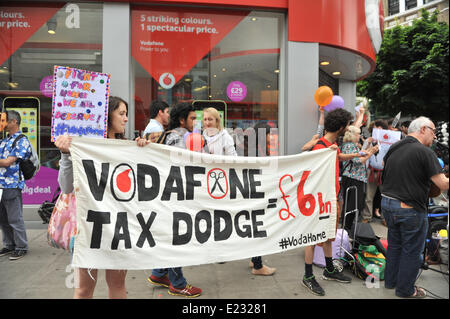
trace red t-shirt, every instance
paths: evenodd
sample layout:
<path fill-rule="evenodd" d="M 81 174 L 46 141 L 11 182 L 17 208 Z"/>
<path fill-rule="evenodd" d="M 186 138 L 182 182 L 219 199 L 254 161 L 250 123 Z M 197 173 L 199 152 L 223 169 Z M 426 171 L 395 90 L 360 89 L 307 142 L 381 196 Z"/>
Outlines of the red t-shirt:
<path fill-rule="evenodd" d="M 339 189 L 340 191 L 339 174 L 339 156 L 340 152 L 339 148 L 337 148 L 336 159 L 336 175 L 335 177 L 336 193 L 338 199 Z M 336 145 L 337 147 L 337 143 L 332 143 L 327 140 L 323 137 L 319 139 L 319 140 L 323 142 L 326 146 L 325 146 L 320 143 L 316 143 L 312 150 L 317 150 L 327 148 L 331 146 L 332 145 Z"/>

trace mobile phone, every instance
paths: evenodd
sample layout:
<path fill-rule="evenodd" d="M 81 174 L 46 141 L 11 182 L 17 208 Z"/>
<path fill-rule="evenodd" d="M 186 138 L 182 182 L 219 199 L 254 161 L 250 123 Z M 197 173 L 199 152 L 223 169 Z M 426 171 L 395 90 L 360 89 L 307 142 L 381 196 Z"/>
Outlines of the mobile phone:
<path fill-rule="evenodd" d="M 39 127 L 40 123 L 39 119 L 40 105 L 40 100 L 35 97 L 5 97 L 2 104 L 2 112 L 13 111 L 18 112 L 21 117 L 20 129 L 23 134 L 28 138 L 31 144 L 37 153 L 40 154 Z M 29 117 L 32 113 L 36 116 L 33 118 Z"/>

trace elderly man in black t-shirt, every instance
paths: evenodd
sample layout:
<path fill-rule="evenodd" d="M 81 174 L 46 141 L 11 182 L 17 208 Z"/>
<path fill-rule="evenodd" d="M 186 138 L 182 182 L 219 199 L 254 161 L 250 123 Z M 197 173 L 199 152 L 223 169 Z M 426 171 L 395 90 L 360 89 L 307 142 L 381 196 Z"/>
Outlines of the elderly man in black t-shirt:
<path fill-rule="evenodd" d="M 385 272 L 385 287 L 389 289 L 396 289 L 396 295 L 400 297 L 409 297 L 422 298 L 426 296 L 425 289 L 415 286 L 415 281 L 422 262 L 422 257 L 428 228 L 427 211 L 427 204 L 431 181 L 442 190 L 447 190 L 449 186 L 449 180 L 441 171 L 441 167 L 435 154 L 430 148 L 435 138 L 435 126 L 431 120 L 425 117 L 419 117 L 410 124 L 407 137 L 391 146 L 384 158 L 384 164 L 383 183 L 381 188 L 382 198 L 381 208 L 388 227 L 388 241 L 387 260 Z"/>

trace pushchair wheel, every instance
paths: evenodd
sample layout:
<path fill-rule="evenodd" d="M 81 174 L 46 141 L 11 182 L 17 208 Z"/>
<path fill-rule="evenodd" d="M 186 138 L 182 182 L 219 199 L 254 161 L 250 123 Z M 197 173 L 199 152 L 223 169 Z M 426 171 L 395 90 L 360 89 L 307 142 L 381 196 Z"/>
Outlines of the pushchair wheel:
<path fill-rule="evenodd" d="M 335 268 L 338 272 L 342 272 L 344 269 L 344 265 L 343 261 L 342 261 L 338 259 L 333 259 L 333 264 Z"/>

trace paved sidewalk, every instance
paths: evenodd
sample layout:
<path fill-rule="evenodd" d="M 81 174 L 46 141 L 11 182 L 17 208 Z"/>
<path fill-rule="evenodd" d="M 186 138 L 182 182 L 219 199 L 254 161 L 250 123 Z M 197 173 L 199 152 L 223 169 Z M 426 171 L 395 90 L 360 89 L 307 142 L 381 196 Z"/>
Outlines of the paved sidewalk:
<path fill-rule="evenodd" d="M 401 299 L 396 297 L 393 290 L 385 289 L 382 281 L 379 288 L 368 288 L 363 281 L 352 275 L 353 281 L 349 284 L 325 281 L 320 278 L 322 270 L 318 267 L 314 267 L 314 272 L 317 276 L 319 282 L 326 291 L 326 296 L 320 297 L 311 294 L 301 284 L 301 278 L 304 272 L 304 249 L 301 248 L 278 254 L 263 256 L 263 262 L 269 266 L 278 268 L 274 276 L 264 277 L 252 275 L 249 266 L 249 259 L 229 262 L 222 264 L 209 264 L 182 268 L 189 283 L 199 287 L 203 289 L 203 295 L 195 299 L 318 299 Z M 47 243 L 45 224 L 37 228 L 27 230 L 30 248 L 28 254 L 22 259 L 15 261 L 11 261 L 6 257 L 0 257 L 0 299 L 71 299 L 73 295 L 73 272 L 70 266 L 70 255 L 65 251 L 49 247 Z M 153 286 L 147 282 L 147 277 L 152 271 L 129 271 L 127 277 L 127 287 L 129 299 L 186 299 L 182 297 L 175 297 L 168 294 L 165 288 Z M 436 295 L 448 299 L 449 295 L 449 288 L 448 277 L 430 270 L 424 270 L 416 283 Z M 104 272 L 100 270 L 98 284 L 93 298 L 107 298 L 107 289 L 104 277 Z M 381 237 L 386 238 L 386 228 L 377 221 L 372 223 L 375 233 Z M 440 269 L 447 270 L 447 266 L 441 265 Z"/>

